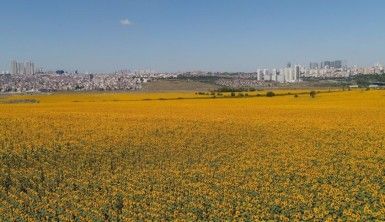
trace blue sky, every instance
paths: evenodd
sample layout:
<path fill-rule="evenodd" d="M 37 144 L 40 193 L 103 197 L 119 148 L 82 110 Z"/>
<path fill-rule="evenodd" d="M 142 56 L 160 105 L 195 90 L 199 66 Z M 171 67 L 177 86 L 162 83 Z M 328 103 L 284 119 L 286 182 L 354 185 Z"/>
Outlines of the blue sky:
<path fill-rule="evenodd" d="M 49 69 L 59 68 L 95 72 L 103 72 L 126 68 L 133 69 L 149 68 L 161 71 L 207 70 L 214 71 L 252 71 L 258 68 L 282 67 L 288 62 L 306 64 L 311 61 L 319 61 L 329 59 L 345 59 L 349 64 L 370 65 L 378 62 L 385 63 L 385 0 L 380 0 L 0 0 L 0 70 L 7 70 L 11 59 L 30 60 Z"/>

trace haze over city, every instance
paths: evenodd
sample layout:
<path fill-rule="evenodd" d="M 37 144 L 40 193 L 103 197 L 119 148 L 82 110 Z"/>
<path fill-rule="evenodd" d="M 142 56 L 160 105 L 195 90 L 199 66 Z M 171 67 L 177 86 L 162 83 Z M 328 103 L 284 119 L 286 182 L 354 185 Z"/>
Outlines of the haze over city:
<path fill-rule="evenodd" d="M 2 0 L 0 4 L 1 11 L 0 16 L 0 70 L 10 70 L 10 64 L 12 60 L 26 61 L 30 60 L 49 69 L 80 70 L 84 72 L 109 72 L 122 69 L 152 69 L 160 71 L 186 71 L 195 70 L 218 71 L 254 71 L 258 68 L 268 68 L 283 67 L 289 61 L 295 64 L 308 64 L 312 61 L 318 61 L 342 59 L 350 65 L 368 66 L 385 62 L 385 46 L 383 42 L 385 35 L 384 1 L 378 0 L 359 1 L 353 0 L 326 1 L 288 0 L 268 0 L 214 1 L 138 0 L 134 1 L 122 0 L 113 1 L 91 0 L 77 1 L 41 0 L 37 1 L 19 0 Z"/>

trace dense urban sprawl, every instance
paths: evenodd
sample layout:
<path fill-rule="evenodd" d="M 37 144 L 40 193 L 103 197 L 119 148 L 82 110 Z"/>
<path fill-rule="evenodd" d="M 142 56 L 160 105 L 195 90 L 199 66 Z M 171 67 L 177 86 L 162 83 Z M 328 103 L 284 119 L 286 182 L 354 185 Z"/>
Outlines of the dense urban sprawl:
<path fill-rule="evenodd" d="M 146 70 L 138 71 L 123 70 L 115 72 L 111 74 L 87 74 L 75 72 L 68 72 L 61 70 L 44 72 L 41 68 L 35 68 L 35 64 L 29 61 L 25 63 L 14 61 L 11 62 L 11 72 L 5 72 L 0 75 L 0 92 L 4 93 L 11 92 L 41 92 L 64 91 L 91 91 L 138 90 L 142 88 L 142 84 L 147 82 L 165 78 L 216 77 L 213 83 L 219 86 L 238 88 L 241 87 L 251 87 L 270 86 L 275 83 L 285 85 L 311 79 L 346 78 L 354 76 L 359 74 L 363 75 L 384 73 L 384 67 L 379 64 L 372 67 L 349 67 L 345 65 L 339 60 L 334 61 L 326 61 L 319 63 L 312 63 L 307 67 L 288 63 L 285 68 L 279 69 L 258 69 L 254 72 L 248 73 L 240 72 L 236 73 L 218 72 L 203 72 L 203 71 L 172 73 L 158 73 Z"/>

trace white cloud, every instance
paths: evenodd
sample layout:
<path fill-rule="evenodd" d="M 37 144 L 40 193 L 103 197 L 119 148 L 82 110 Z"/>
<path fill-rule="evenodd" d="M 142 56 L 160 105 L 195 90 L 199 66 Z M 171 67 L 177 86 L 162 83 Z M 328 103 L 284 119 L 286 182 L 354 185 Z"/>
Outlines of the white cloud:
<path fill-rule="evenodd" d="M 124 26 L 128 26 L 132 25 L 132 22 L 130 21 L 126 18 L 121 20 L 120 19 L 120 24 Z"/>

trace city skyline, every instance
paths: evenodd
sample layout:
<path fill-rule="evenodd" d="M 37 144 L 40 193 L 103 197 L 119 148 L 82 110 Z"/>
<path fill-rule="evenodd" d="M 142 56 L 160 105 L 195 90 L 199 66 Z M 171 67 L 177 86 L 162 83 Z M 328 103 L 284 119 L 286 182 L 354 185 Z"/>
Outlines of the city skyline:
<path fill-rule="evenodd" d="M 11 70 L 10 60 L 26 61 L 30 60 L 43 65 L 48 69 L 56 69 L 79 70 L 91 72 L 109 72 L 126 68 L 135 69 L 152 69 L 160 71 L 185 71 L 196 70 L 219 71 L 240 71 L 251 72 L 260 67 L 269 68 L 283 67 L 289 60 L 293 63 L 306 65 L 310 62 L 341 59 L 349 61 L 349 65 L 370 66 L 379 63 L 385 64 L 385 46 L 383 42 L 385 31 L 380 29 L 385 23 L 385 19 L 381 14 L 381 9 L 385 7 L 385 2 L 379 0 L 359 1 L 307 1 L 303 0 L 289 1 L 209 1 L 180 2 L 168 0 L 162 1 L 114 1 L 110 2 L 100 1 L 52 1 L 40 0 L 33 2 L 34 7 L 30 7 L 31 2 L 24 0 L 13 1 L 5 0 L 0 3 L 0 7 L 7 9 L 0 14 L 0 28 L 5 35 L 1 35 L 0 56 L 0 70 Z"/>
<path fill-rule="evenodd" d="M 30 60 L 25 60 L 19 61 L 15 60 L 11 60 L 9 66 L 9 70 L 1 70 L 0 74 L 23 74 L 30 75 L 37 74 L 50 73 L 59 71 L 64 73 L 85 74 L 92 73 L 96 74 L 127 73 L 177 73 L 200 72 L 227 73 L 228 71 L 199 70 L 197 69 L 193 70 L 177 71 L 170 72 L 160 71 L 152 69 L 135 69 L 125 68 L 118 70 L 113 70 L 106 72 L 84 72 L 83 70 L 75 69 L 66 69 L 58 68 L 46 69 L 41 66 L 37 67 L 35 63 Z M 311 70 L 333 70 L 360 69 L 364 69 L 368 70 L 372 68 L 379 68 L 381 69 L 385 66 L 381 63 L 376 63 L 372 65 L 366 66 L 349 65 L 346 60 L 323 60 L 321 61 L 311 61 L 306 64 L 292 63 L 290 62 L 286 63 L 286 67 L 282 65 L 281 66 L 273 67 L 265 68 L 267 67 L 257 67 L 250 71 L 230 71 L 229 73 L 257 73 L 262 70 L 268 70 L 272 71 L 277 70 L 284 70 L 287 68 L 294 68 L 298 66 L 304 69 Z"/>

